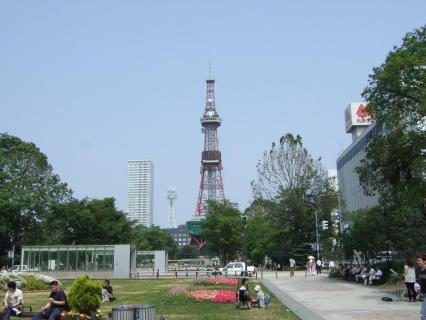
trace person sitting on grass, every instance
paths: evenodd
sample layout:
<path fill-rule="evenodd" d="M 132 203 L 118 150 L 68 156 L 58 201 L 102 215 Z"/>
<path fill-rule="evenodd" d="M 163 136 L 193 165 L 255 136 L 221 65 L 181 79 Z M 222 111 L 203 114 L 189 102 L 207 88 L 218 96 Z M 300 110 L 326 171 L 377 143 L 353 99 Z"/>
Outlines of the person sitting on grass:
<path fill-rule="evenodd" d="M 6 292 L 5 297 L 3 303 L 3 308 L 4 312 L 3 316 L 3 320 L 9 320 L 11 316 L 16 316 L 20 314 L 21 312 L 20 308 L 21 309 L 23 305 L 23 295 L 21 290 L 16 288 L 16 283 L 13 281 L 11 281 L 7 283 L 7 285 L 8 290 Z"/>
<path fill-rule="evenodd" d="M 58 281 L 54 280 L 55 281 L 50 282 L 51 293 L 49 297 L 49 302 L 43 307 L 41 311 L 34 314 L 32 320 L 43 320 L 41 319 L 55 320 L 59 319 L 62 312 L 66 310 L 67 306 L 67 298 L 65 293 L 60 287 Z"/>
<path fill-rule="evenodd" d="M 265 295 L 260 286 L 258 285 L 256 285 L 254 291 L 255 289 L 256 294 L 255 298 L 252 301 L 251 306 L 254 307 L 265 308 L 266 306 L 265 299 Z"/>
<path fill-rule="evenodd" d="M 116 298 L 113 297 L 113 289 L 111 285 L 110 284 L 110 280 L 105 280 L 103 285 L 102 294 L 102 302 L 107 302 L 112 301 Z"/>

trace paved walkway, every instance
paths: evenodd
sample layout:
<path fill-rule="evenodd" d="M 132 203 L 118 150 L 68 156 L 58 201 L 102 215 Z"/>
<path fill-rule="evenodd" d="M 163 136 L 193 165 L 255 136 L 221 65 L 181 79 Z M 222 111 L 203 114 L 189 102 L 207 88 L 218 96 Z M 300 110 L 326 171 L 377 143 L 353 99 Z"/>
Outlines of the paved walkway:
<path fill-rule="evenodd" d="M 278 272 L 278 278 L 275 277 L 275 272 L 264 272 L 262 281 L 267 288 L 276 295 L 279 299 L 299 316 L 302 320 L 322 320 L 326 319 L 335 320 L 400 320 L 404 319 L 409 320 L 420 320 L 420 314 L 421 302 L 409 303 L 405 297 L 402 301 L 397 301 L 396 296 L 384 291 L 378 287 L 364 287 L 363 285 L 337 280 L 329 279 L 327 274 L 305 277 L 303 272 L 296 272 L 296 276 L 291 279 L 288 272 Z M 394 298 L 394 302 L 383 302 L 380 298 L 384 296 Z"/>

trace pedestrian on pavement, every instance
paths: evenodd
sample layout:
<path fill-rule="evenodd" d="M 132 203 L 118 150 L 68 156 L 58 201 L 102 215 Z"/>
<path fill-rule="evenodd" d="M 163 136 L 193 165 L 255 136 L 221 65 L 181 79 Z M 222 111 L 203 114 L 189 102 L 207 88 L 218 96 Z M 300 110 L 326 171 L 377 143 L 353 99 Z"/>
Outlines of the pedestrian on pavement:
<path fill-rule="evenodd" d="M 335 269 L 335 262 L 332 260 L 331 260 L 328 265 L 330 271 L 333 272 Z"/>
<path fill-rule="evenodd" d="M 418 267 L 416 277 L 421 288 L 420 289 L 419 301 L 423 301 L 424 297 L 426 294 L 426 255 L 425 254 L 418 256 L 418 257 L 416 261 Z"/>
<path fill-rule="evenodd" d="M 405 284 L 406 284 L 409 301 L 409 302 L 416 301 L 416 297 L 415 284 L 415 278 L 416 278 L 415 274 L 415 270 L 413 262 L 408 258 L 407 258 L 405 262 L 404 268 L 405 280 Z"/>
<path fill-rule="evenodd" d="M 420 286 L 420 291 L 419 300 L 422 302 L 426 293 L 426 255 L 422 255 L 417 257 L 416 261 L 418 268 L 417 272 L 418 270 L 417 276 Z"/>
<path fill-rule="evenodd" d="M 290 268 L 290 276 L 292 277 L 294 276 L 294 272 L 296 264 L 295 260 L 291 257 L 289 260 Z"/>
<path fill-rule="evenodd" d="M 312 261 L 311 259 L 310 266 L 310 275 L 312 276 L 316 275 L 316 268 L 317 266 L 314 258 Z"/>
<path fill-rule="evenodd" d="M 319 257 L 316 263 L 316 269 L 317 275 L 320 274 L 321 274 L 322 270 L 322 262 L 320 258 Z"/>

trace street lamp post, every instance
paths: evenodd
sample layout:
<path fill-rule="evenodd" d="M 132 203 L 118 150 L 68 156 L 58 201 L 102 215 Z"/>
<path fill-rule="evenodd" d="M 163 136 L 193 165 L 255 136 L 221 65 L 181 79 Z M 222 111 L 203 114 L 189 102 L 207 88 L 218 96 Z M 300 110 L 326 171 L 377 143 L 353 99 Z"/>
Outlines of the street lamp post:
<path fill-rule="evenodd" d="M 387 264 L 388 270 L 390 267 L 390 259 L 389 244 L 390 240 L 389 239 L 389 229 L 386 225 L 385 227 L 386 233 L 386 240 L 385 242 L 386 246 L 386 250 Z M 384 207 L 380 207 L 380 210 L 383 216 L 384 222 L 386 222 L 387 216 L 387 208 L 383 206 Z"/>
<path fill-rule="evenodd" d="M 245 270 L 244 275 L 247 275 L 247 214 L 245 213 L 243 213 L 244 229 L 244 260 Z"/>
<path fill-rule="evenodd" d="M 316 245 L 317 259 L 319 259 L 319 250 L 320 252 L 319 244 L 319 240 L 318 223 L 318 219 L 317 210 L 315 210 L 315 217 L 316 233 Z"/>

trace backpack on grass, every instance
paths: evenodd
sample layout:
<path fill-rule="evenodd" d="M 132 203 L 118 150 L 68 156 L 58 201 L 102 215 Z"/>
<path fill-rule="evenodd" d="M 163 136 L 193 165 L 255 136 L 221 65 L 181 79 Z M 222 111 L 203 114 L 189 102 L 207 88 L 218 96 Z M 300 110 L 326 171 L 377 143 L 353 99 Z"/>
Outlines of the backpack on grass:
<path fill-rule="evenodd" d="M 268 305 L 271 301 L 271 297 L 267 294 L 265 294 L 264 297 L 265 304 Z"/>

